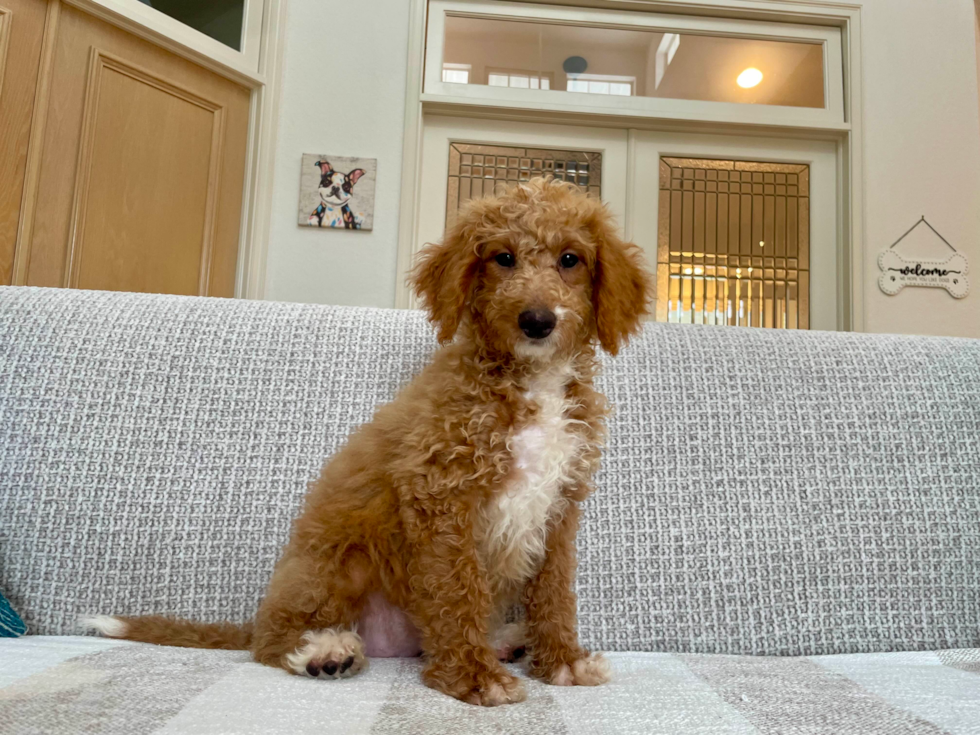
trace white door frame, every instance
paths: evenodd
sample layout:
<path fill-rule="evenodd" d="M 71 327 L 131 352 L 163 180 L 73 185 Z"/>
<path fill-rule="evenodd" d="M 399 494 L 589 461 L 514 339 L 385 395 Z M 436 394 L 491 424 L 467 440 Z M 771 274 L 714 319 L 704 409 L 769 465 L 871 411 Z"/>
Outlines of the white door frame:
<path fill-rule="evenodd" d="M 832 141 L 837 149 L 838 243 L 843 255 L 838 258 L 838 329 L 842 331 L 864 331 L 863 220 L 863 144 L 861 26 L 861 6 L 818 0 L 792 2 L 785 0 L 536 0 L 544 3 L 686 14 L 804 24 L 838 26 L 841 30 L 845 74 L 844 95 L 845 124 L 830 126 L 803 126 L 726 124 L 702 119 L 666 120 L 639 115 L 618 116 L 579 112 L 541 112 L 502 106 L 472 105 L 424 99 L 422 91 L 427 0 L 410 0 L 410 34 L 409 41 L 396 286 L 396 306 L 409 309 L 412 300 L 406 278 L 419 245 L 417 241 L 422 158 L 423 114 L 447 114 L 491 119 L 668 131 L 700 131 L 713 133 Z"/>

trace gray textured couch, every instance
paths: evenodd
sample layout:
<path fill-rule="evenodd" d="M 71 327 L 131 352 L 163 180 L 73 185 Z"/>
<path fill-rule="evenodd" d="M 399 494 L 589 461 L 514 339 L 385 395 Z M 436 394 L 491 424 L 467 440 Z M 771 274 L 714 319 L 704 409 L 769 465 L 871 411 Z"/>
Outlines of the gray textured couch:
<path fill-rule="evenodd" d="M 160 648 L 73 635 L 77 616 L 87 613 L 164 613 L 209 620 L 250 618 L 303 494 L 323 460 L 424 364 L 435 343 L 422 315 L 412 312 L 94 292 L 0 288 L 0 587 L 36 635 L 0 641 L 0 732 L 332 732 L 717 733 L 980 732 L 980 341 L 652 325 L 616 360 L 607 360 L 601 386 L 617 407 L 596 493 L 588 502 L 580 538 L 579 602 L 581 638 L 590 648 L 612 652 L 614 683 L 595 689 L 566 689 L 531 683 L 525 704 L 482 711 L 422 688 L 417 660 L 375 660 L 365 675 L 341 683 L 304 680 L 248 662 L 248 654 Z"/>

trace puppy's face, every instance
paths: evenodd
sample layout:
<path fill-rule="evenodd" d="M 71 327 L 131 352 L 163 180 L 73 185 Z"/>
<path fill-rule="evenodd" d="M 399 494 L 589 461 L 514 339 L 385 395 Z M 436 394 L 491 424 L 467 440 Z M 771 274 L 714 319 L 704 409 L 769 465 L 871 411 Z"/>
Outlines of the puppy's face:
<path fill-rule="evenodd" d="M 572 185 L 540 179 L 515 187 L 502 196 L 470 203 L 441 243 L 425 249 L 414 275 L 416 289 L 428 308 L 443 341 L 450 340 L 461 323 L 467 323 L 475 338 L 494 354 L 505 353 L 519 359 L 538 361 L 576 354 L 596 339 L 612 354 L 636 330 L 647 305 L 649 282 L 638 247 L 619 241 L 611 215 L 598 201 L 587 197 Z"/>
<path fill-rule="evenodd" d="M 347 204 L 353 196 L 353 189 L 359 178 L 365 174 L 364 170 L 356 169 L 348 173 L 336 172 L 328 161 L 318 161 L 316 165 L 321 169 L 321 178 L 318 191 L 322 201 L 326 204 L 337 207 Z"/>
<path fill-rule="evenodd" d="M 472 287 L 468 319 L 485 342 L 499 352 L 506 352 L 522 358 L 545 358 L 579 352 L 594 334 L 593 277 L 597 248 L 580 216 L 530 204 L 524 216 L 514 217 L 508 226 L 499 228 L 481 243 L 482 264 Z M 538 218 L 527 217 L 531 209 L 537 210 Z"/>

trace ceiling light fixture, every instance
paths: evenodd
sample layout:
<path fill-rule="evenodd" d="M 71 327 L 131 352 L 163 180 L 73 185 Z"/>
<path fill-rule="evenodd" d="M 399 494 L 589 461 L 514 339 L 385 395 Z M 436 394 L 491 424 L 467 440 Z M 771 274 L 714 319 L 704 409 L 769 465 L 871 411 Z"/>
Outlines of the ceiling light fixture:
<path fill-rule="evenodd" d="M 737 77 L 737 84 L 741 87 L 747 89 L 752 88 L 760 84 L 764 77 L 763 73 L 759 70 L 755 68 L 747 68 Z"/>

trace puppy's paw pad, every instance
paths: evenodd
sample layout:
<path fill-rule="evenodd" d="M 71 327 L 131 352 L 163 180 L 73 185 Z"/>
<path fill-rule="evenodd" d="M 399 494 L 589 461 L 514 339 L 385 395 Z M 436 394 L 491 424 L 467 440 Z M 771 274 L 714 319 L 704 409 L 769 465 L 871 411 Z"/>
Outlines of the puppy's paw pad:
<path fill-rule="evenodd" d="M 556 669 L 550 678 L 551 684 L 559 686 L 594 686 L 606 683 L 611 679 L 611 668 L 608 661 L 600 654 L 595 654 L 576 660 L 571 665 L 563 664 Z"/>
<path fill-rule="evenodd" d="M 331 629 L 318 631 L 310 631 L 304 634 L 301 645 L 292 653 L 286 656 L 286 663 L 290 671 L 298 675 L 319 678 L 333 679 L 350 677 L 362 671 L 367 665 L 363 642 L 356 633 Z"/>

